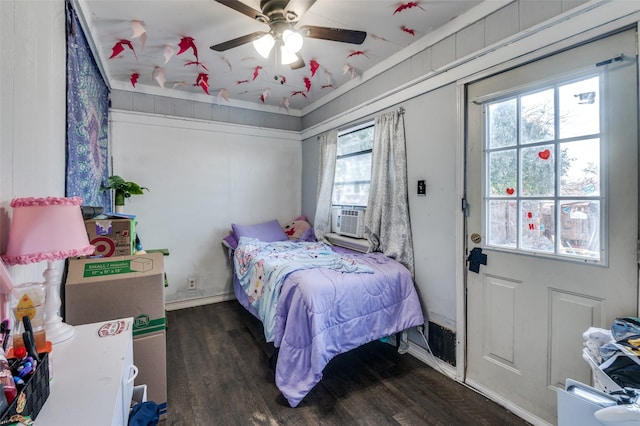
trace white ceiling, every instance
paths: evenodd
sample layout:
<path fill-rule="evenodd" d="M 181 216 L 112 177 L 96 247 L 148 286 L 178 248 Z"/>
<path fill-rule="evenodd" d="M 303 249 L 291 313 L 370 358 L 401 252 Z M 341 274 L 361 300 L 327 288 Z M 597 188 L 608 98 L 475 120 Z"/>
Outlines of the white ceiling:
<path fill-rule="evenodd" d="M 306 63 L 305 67 L 295 70 L 286 65 L 277 64 L 273 52 L 269 59 L 261 58 L 250 43 L 222 52 L 212 51 L 210 46 L 257 31 L 268 31 L 269 27 L 214 0 L 77 0 L 78 11 L 89 29 L 88 37 L 95 46 L 104 72 L 112 87 L 173 97 L 187 97 L 191 94 L 206 95 L 202 87 L 196 85 L 199 74 L 207 74 L 210 102 L 225 105 L 249 102 L 257 108 L 268 106 L 286 111 L 301 110 L 351 80 L 360 78 L 362 73 L 479 4 L 480 0 L 419 0 L 411 2 L 387 0 L 317 0 L 299 20 L 296 26 L 309 25 L 365 31 L 367 36 L 363 44 L 358 45 L 325 40 L 306 38 L 300 54 Z M 188 64 L 197 60 L 192 48 L 178 55 L 180 40 L 190 36 L 197 50 L 199 64 Z M 122 40 L 130 42 L 136 54 L 125 43 L 123 51 L 110 59 L 114 46 Z M 260 11 L 260 0 L 242 0 L 247 5 Z M 130 79 L 133 73 L 140 74 L 134 87 Z M 319 65 L 312 76 L 312 59 Z M 307 89 L 305 77 L 311 85 Z"/>

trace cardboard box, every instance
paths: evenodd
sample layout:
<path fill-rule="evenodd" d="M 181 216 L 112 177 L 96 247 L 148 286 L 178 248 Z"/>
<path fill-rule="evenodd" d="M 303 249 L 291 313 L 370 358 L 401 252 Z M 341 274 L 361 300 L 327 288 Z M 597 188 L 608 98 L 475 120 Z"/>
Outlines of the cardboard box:
<path fill-rule="evenodd" d="M 162 253 L 150 253 L 138 255 L 88 259 L 82 258 L 70 259 L 65 286 L 65 322 L 72 325 L 86 324 L 126 317 L 133 317 L 133 341 L 134 363 L 140 370 L 134 384 L 147 384 L 148 399 L 160 405 L 162 418 L 166 418 L 167 406 L 166 363 L 166 322 L 164 304 L 164 274 Z"/>
<path fill-rule="evenodd" d="M 95 219 L 85 220 L 85 225 L 90 243 L 96 247 L 94 256 L 106 257 L 119 256 L 126 256 L 135 253 L 135 219 L 125 218 L 106 218 L 104 219 Z"/>
<path fill-rule="evenodd" d="M 134 336 L 147 332 L 154 332 L 165 328 L 163 255 L 159 253 L 103 258 L 86 258 L 70 259 L 64 290 L 65 296 L 65 322 L 73 325 L 77 325 L 128 317 L 134 317 Z"/>
<path fill-rule="evenodd" d="M 166 368 L 166 333 L 164 330 L 159 332 L 142 334 L 134 337 L 133 342 L 134 363 L 138 368 L 139 372 L 134 382 L 135 385 L 147 385 L 147 400 L 152 401 L 160 406 L 160 418 L 163 419 L 167 417 L 167 391 Z"/>
<path fill-rule="evenodd" d="M 164 324 L 164 272 L 163 257 L 161 253 L 151 253 L 138 255 L 88 259 L 70 259 L 64 291 L 65 295 L 65 321 L 72 325 L 77 325 L 128 317 L 134 317 L 134 336 L 140 328 L 157 328 L 159 319 Z"/>

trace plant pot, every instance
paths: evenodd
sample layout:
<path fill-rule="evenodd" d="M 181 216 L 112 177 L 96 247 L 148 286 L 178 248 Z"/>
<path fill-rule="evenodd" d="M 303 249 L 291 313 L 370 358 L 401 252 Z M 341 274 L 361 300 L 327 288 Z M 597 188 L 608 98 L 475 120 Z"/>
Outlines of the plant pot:
<path fill-rule="evenodd" d="M 116 210 L 119 206 L 122 207 L 123 207 L 125 203 L 125 194 L 124 192 L 119 190 L 115 190 L 115 198 L 114 203 L 116 207 Z"/>

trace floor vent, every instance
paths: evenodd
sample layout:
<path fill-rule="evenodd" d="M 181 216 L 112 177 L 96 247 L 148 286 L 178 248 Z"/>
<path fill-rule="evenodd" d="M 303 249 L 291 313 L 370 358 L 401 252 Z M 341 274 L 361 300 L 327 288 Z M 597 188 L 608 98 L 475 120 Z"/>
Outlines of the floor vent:
<path fill-rule="evenodd" d="M 429 326 L 428 334 L 429 338 L 429 344 L 434 355 L 453 366 L 456 366 L 456 332 L 434 323 L 429 322 L 428 326 Z"/>

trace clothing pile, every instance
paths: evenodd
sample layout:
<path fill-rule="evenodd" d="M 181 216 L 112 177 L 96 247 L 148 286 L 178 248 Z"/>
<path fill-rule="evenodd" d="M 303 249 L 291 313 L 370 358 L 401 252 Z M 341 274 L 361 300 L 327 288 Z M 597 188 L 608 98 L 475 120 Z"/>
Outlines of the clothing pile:
<path fill-rule="evenodd" d="M 586 351 L 599 365 L 600 369 L 606 373 L 612 380 L 622 388 L 627 387 L 640 389 L 640 318 L 634 317 L 621 317 L 614 320 L 610 330 L 592 327 L 583 332 L 584 344 Z"/>

